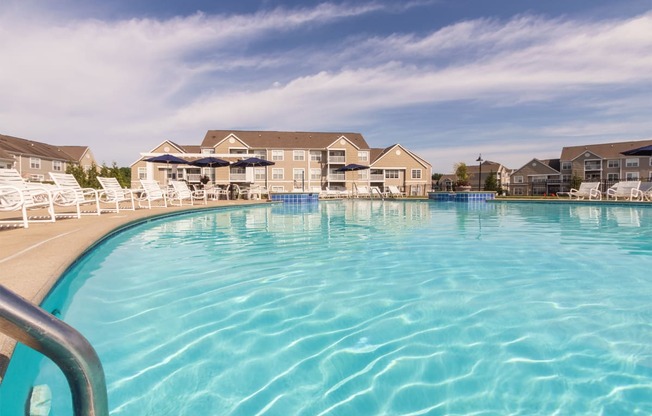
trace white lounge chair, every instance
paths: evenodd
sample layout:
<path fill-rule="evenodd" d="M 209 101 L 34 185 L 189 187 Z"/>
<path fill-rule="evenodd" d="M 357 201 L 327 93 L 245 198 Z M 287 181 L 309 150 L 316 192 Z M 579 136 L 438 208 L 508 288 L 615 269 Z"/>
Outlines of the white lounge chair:
<path fill-rule="evenodd" d="M 48 172 L 56 186 L 56 190 L 53 190 L 54 204 L 58 206 L 67 207 L 74 206 L 76 209 L 76 215 L 78 219 L 83 215 L 100 215 L 102 211 L 100 206 L 99 191 L 92 188 L 82 188 L 72 174 L 53 172 Z M 82 206 L 90 206 L 94 204 L 94 211 L 84 212 L 81 209 Z"/>
<path fill-rule="evenodd" d="M 617 200 L 620 198 L 627 199 L 631 201 L 634 197 L 640 187 L 641 181 L 622 181 L 615 184 L 606 191 L 606 199 L 612 199 Z"/>
<path fill-rule="evenodd" d="M 570 198 L 583 199 L 587 198 L 590 200 L 596 199 L 597 200 L 601 200 L 602 196 L 599 190 L 600 182 L 584 182 L 580 184 L 579 189 L 571 188 L 568 194 Z"/>
<path fill-rule="evenodd" d="M 652 182 L 641 182 L 641 183 L 638 189 L 632 191 L 632 200 L 643 201 L 652 201 Z"/>
<path fill-rule="evenodd" d="M 353 194 L 357 197 L 370 198 L 371 196 L 371 191 L 370 191 L 368 186 L 364 185 L 358 186 L 357 184 L 355 187 L 355 194 Z"/>
<path fill-rule="evenodd" d="M 173 180 L 169 182 L 172 186 L 172 191 L 168 193 L 168 202 L 172 205 L 177 205 L 182 206 L 186 200 L 189 205 L 194 205 L 194 201 L 203 201 L 204 204 L 206 204 L 206 194 L 202 190 L 196 191 L 191 190 L 188 186 L 186 182 L 177 180 Z"/>
<path fill-rule="evenodd" d="M 157 181 L 153 180 L 140 180 L 141 185 L 142 189 L 140 196 L 138 199 L 138 203 L 140 207 L 146 207 L 150 209 L 152 208 L 152 203 L 158 202 L 160 207 L 167 207 L 167 193 L 160 186 Z"/>
<path fill-rule="evenodd" d="M 133 190 L 122 187 L 116 178 L 112 177 L 97 177 L 98 180 L 103 189 L 100 193 L 100 201 L 109 204 L 115 204 L 114 212 L 119 212 L 121 204 L 127 206 L 122 208 L 124 210 L 135 210 L 135 196 Z M 103 210 L 108 211 L 108 208 Z"/>
<path fill-rule="evenodd" d="M 51 192 L 41 185 L 25 182 L 18 171 L 14 169 L 3 169 L 0 169 L 0 211 L 8 212 L 15 211 L 21 211 L 22 217 L 19 219 L 7 218 L 0 220 L 0 223 L 7 224 L 13 224 L 27 228 L 29 227 L 29 222 L 54 222 L 56 217 L 54 212 L 53 199 Z M 32 217 L 28 216 L 28 210 L 42 210 L 44 209 L 48 216 L 44 219 L 40 216 Z"/>
<path fill-rule="evenodd" d="M 396 198 L 399 197 L 403 197 L 404 195 L 397 186 L 393 185 L 388 185 L 385 194 L 386 197 Z"/>

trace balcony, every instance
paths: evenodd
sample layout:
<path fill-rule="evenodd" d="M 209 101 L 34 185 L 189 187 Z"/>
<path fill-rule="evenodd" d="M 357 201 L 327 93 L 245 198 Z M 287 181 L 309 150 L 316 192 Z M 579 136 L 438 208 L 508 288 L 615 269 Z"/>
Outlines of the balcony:
<path fill-rule="evenodd" d="M 239 174 L 231 173 L 230 176 L 230 181 L 233 182 L 245 182 L 246 180 L 246 174 L 244 173 Z"/>
<path fill-rule="evenodd" d="M 345 174 L 343 173 L 339 174 L 331 174 L 328 176 L 328 180 L 332 182 L 343 181 L 345 181 Z"/>
<path fill-rule="evenodd" d="M 370 181 L 373 182 L 384 182 L 385 177 L 384 174 L 371 174 L 370 177 Z"/>
<path fill-rule="evenodd" d="M 328 158 L 328 162 L 331 163 L 345 163 L 345 156 L 334 156 L 330 155 Z"/>
<path fill-rule="evenodd" d="M 597 161 L 599 162 L 585 162 L 584 166 L 584 170 L 587 171 L 600 171 L 602 170 L 602 166 L 601 162 Z"/>

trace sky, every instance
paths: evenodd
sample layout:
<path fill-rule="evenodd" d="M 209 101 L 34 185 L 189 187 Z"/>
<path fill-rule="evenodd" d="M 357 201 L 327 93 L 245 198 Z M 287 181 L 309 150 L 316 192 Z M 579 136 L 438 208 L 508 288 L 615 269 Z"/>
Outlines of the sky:
<path fill-rule="evenodd" d="M 398 143 L 432 163 L 433 172 L 450 173 L 457 162 L 475 164 L 478 156 L 517 169 L 532 159 L 559 158 L 561 147 L 652 138 L 652 0 L 405 0 L 335 1 L 261 0 L 1 0 L 0 11 L 0 133 L 57 145 L 89 145 L 99 163 L 127 166 L 167 138 L 179 144 L 200 144 L 207 130 L 256 130 L 360 132 L 371 147 L 383 148 Z"/>

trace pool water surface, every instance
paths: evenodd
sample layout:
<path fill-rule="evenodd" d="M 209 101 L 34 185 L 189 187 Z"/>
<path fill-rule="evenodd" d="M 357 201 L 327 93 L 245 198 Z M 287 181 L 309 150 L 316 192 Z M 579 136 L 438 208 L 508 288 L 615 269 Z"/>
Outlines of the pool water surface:
<path fill-rule="evenodd" d="M 143 223 L 108 238 L 76 264 L 43 305 L 82 332 L 96 348 L 105 369 L 111 415 L 625 415 L 652 414 L 652 208 L 637 206 L 484 203 L 466 204 L 425 201 L 338 201 L 304 205 L 280 205 L 216 210 Z M 0 415 L 21 414 L 30 385 L 47 384 L 52 391 L 52 416 L 71 414 L 70 394 L 64 377 L 55 365 L 22 346 L 17 349 L 0 392 Z"/>

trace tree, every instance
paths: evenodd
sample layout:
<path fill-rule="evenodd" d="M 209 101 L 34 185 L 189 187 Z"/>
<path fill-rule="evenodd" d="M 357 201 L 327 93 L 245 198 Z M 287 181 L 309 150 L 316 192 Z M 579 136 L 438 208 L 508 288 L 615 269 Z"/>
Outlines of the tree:
<path fill-rule="evenodd" d="M 432 180 L 436 182 L 438 182 L 443 176 L 443 174 L 441 173 L 433 173 L 431 177 Z"/>
<path fill-rule="evenodd" d="M 467 165 L 463 162 L 459 162 L 454 165 L 455 173 L 457 180 L 457 186 L 468 186 L 470 185 Z"/>
<path fill-rule="evenodd" d="M 492 171 L 486 179 L 485 181 L 484 188 L 487 191 L 498 191 L 498 184 L 496 176 L 496 173 Z"/>
<path fill-rule="evenodd" d="M 570 187 L 578 190 L 582 182 L 582 178 L 577 175 L 578 174 L 573 174 L 572 179 L 571 177 Z"/>

